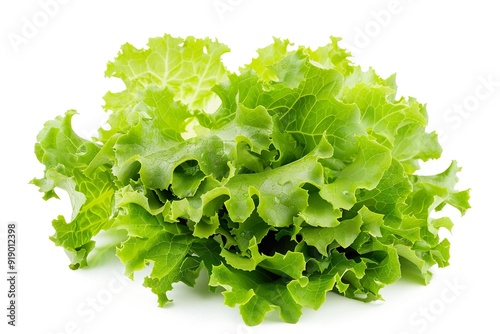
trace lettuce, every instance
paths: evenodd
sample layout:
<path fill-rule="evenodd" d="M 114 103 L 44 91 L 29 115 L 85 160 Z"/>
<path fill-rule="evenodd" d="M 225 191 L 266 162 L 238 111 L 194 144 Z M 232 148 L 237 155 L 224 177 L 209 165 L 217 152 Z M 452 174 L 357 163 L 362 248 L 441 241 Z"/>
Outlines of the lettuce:
<path fill-rule="evenodd" d="M 441 157 L 441 149 L 436 134 L 426 132 L 427 108 L 413 98 L 396 97 L 395 77 L 380 78 L 373 69 L 364 70 L 352 64 L 347 51 L 339 47 L 337 38 L 315 50 L 301 46 L 292 49 L 290 41 L 275 39 L 272 45 L 258 50 L 258 56 L 236 72 L 228 71 L 221 59 L 229 48 L 216 41 L 191 37 L 184 39 L 166 36 L 150 39 L 146 50 L 125 44 L 114 61 L 109 62 L 105 75 L 123 80 L 125 90 L 104 95 L 109 127 L 99 129 L 97 138 L 85 139 L 74 133 L 71 122 L 76 112 L 72 110 L 46 123 L 36 139 L 35 154 L 45 167 L 44 176 L 32 181 L 44 195 L 44 199 L 57 198 L 56 189 L 66 191 L 71 199 L 72 217 L 58 216 L 52 223 L 56 233 L 50 238 L 68 252 L 73 270 L 89 265 L 89 255 L 95 252 L 96 238 L 103 231 L 127 235 L 116 244 L 116 254 L 125 266 L 125 274 L 130 277 L 148 265 L 152 268 L 143 283 L 157 295 L 160 307 L 171 301 L 167 294 L 178 281 L 193 287 L 202 270 L 207 271 L 209 290 L 216 292 L 222 289 L 226 305 L 238 306 L 245 324 L 256 325 L 262 322 L 269 311 L 277 310 L 284 321 L 294 323 L 299 320 L 303 307 L 319 309 L 329 291 L 363 301 L 381 300 L 380 289 L 399 280 L 405 267 L 417 272 L 423 283 L 429 283 L 432 266 L 448 266 L 450 242 L 438 234 L 442 227 L 451 231 L 453 224 L 448 217 L 435 218 L 435 214 L 449 204 L 464 214 L 469 207 L 469 190 L 455 190 L 460 169 L 455 161 L 439 175 L 423 176 L 418 174 L 420 162 Z"/>

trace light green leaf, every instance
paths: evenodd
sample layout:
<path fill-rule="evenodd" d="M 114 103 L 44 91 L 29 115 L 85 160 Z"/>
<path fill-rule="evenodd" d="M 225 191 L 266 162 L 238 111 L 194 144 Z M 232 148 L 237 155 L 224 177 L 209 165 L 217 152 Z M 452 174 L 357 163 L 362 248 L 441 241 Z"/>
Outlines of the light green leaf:
<path fill-rule="evenodd" d="M 383 146 L 365 137 L 359 137 L 359 151 L 354 161 L 343 169 L 335 181 L 323 187 L 320 192 L 321 197 L 330 202 L 335 208 L 350 209 L 356 202 L 356 190 L 361 189 L 373 190 L 376 187 L 389 167 L 392 159 L 389 150 Z"/>
<path fill-rule="evenodd" d="M 40 179 L 35 179 L 31 182 L 38 186 L 45 195 L 45 200 L 56 196 L 55 189 L 59 188 L 68 192 L 72 206 L 72 216 L 68 222 L 64 216 L 58 216 L 52 223 L 56 233 L 50 238 L 56 245 L 64 247 L 69 253 L 72 260 L 71 267 L 74 269 L 88 265 L 86 259 L 94 244 L 91 240 L 99 232 L 110 227 L 113 222 L 112 215 L 113 211 L 112 204 L 115 188 L 110 168 L 103 166 L 97 168 L 88 175 L 82 173 L 92 161 L 99 150 L 99 146 L 78 136 L 72 129 L 71 121 L 76 112 L 68 111 L 64 117 L 58 117 L 54 120 L 46 123 L 44 129 L 39 133 L 35 150 L 37 157 L 46 167 L 44 177 Z"/>

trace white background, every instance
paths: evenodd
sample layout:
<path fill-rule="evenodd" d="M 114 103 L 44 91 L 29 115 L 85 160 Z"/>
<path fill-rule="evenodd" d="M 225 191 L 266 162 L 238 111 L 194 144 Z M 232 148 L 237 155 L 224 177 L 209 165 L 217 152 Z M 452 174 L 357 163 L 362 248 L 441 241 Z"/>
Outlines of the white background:
<path fill-rule="evenodd" d="M 1 151 L 0 196 L 0 262 L 4 278 L 6 273 L 6 224 L 11 221 L 18 222 L 19 268 L 18 328 L 6 326 L 6 279 L 0 285 L 0 332 L 17 333 L 148 333 L 249 333 L 260 334 L 277 332 L 300 333 L 309 330 L 337 333 L 451 333 L 455 331 L 499 333 L 498 316 L 498 236 L 500 231 L 498 213 L 498 163 L 500 87 L 499 15 L 493 1 L 368 0 L 320 1 L 207 0 L 201 1 L 128 1 L 27 0 L 23 1 L 2 1 L 0 5 L 0 92 L 2 112 L 0 138 Z M 442 170 L 454 158 L 462 167 L 459 186 L 472 189 L 471 209 L 464 218 L 451 211 L 456 224 L 453 233 L 451 267 L 435 271 L 433 282 L 425 287 L 405 279 L 382 290 L 385 302 L 366 304 L 330 294 L 319 311 L 305 310 L 298 325 L 284 324 L 273 314 L 260 327 L 244 327 L 237 310 L 224 306 L 222 296 L 207 293 L 203 286 L 192 289 L 178 284 L 170 295 L 176 301 L 164 309 L 156 307 L 156 297 L 143 286 L 140 274 L 134 282 L 122 278 L 122 267 L 111 255 L 88 269 L 72 271 L 67 268 L 68 260 L 62 249 L 54 246 L 48 238 L 53 232 L 50 221 L 57 215 L 69 213 L 67 200 L 44 202 L 34 186 L 27 184 L 34 177 L 41 177 L 43 169 L 33 154 L 34 139 L 44 122 L 73 108 L 80 112 L 73 122 L 82 135 L 90 136 L 104 118 L 102 96 L 117 83 L 104 77 L 105 64 L 115 57 L 122 43 L 129 42 L 138 47 L 144 46 L 148 39 L 165 33 L 180 36 L 213 37 L 228 45 L 233 51 L 224 59 L 231 70 L 249 62 L 258 48 L 270 44 L 273 36 L 288 38 L 294 43 L 314 47 L 326 44 L 330 35 L 343 37 L 345 45 L 352 48 L 354 62 L 366 68 L 370 65 L 384 77 L 396 72 L 400 95 L 414 96 L 427 105 L 432 129 L 441 129 L 444 150 L 443 158 L 426 166 L 426 170 Z M 40 4 L 55 2 L 49 17 Z M 36 30 L 26 28 L 27 22 L 37 23 Z M 92 300 L 97 300 L 96 310 L 92 309 Z"/>

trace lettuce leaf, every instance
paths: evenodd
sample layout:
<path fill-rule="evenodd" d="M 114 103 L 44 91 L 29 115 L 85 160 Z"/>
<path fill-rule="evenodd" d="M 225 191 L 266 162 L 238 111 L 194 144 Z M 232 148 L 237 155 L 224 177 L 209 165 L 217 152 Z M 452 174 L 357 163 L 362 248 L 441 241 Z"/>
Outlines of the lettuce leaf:
<path fill-rule="evenodd" d="M 332 37 L 330 43 L 315 50 L 302 46 L 292 48 L 290 41 L 275 38 L 273 44 L 257 51 L 257 57 L 234 73 L 227 70 L 221 58 L 230 49 L 218 41 L 189 37 L 185 39 L 166 36 L 151 39 L 144 50 L 125 44 L 114 61 L 109 62 L 105 75 L 122 80 L 126 89 L 120 92 L 108 92 L 104 97 L 109 114 L 108 127 L 99 129 L 97 138 L 85 140 L 72 131 L 71 121 L 77 111 L 71 110 L 44 125 L 35 144 L 36 157 L 45 167 L 43 176 L 32 180 L 46 200 L 58 197 L 58 191 L 68 192 L 72 207 L 72 217 L 57 216 L 52 223 L 56 233 L 50 238 L 68 253 L 72 270 L 87 266 L 101 231 L 127 235 L 116 246 L 116 255 L 123 262 L 128 278 L 149 265 L 153 268 L 143 283 L 157 295 L 160 307 L 171 301 L 167 295 L 177 281 L 193 287 L 202 269 L 208 272 L 208 288 L 215 293 L 222 287 L 226 305 L 238 306 L 245 324 L 256 325 L 264 321 L 267 313 L 276 310 L 285 322 L 298 322 L 304 307 L 318 310 L 330 291 L 365 302 L 381 299 L 380 289 L 401 279 L 403 266 L 412 266 L 425 284 L 431 280 L 431 268 L 448 266 L 450 242 L 438 234 L 441 228 L 452 230 L 453 222 L 447 217 L 435 218 L 434 214 L 447 206 L 455 207 L 463 216 L 469 207 L 469 190 L 456 190 L 460 168 L 455 160 L 444 172 L 434 175 L 418 175 L 421 161 L 439 158 L 442 150 L 435 134 L 426 132 L 427 108 L 414 98 L 397 97 L 395 75 L 383 80 L 373 69 L 363 70 L 351 62 L 349 52 L 337 46 L 339 39 Z"/>

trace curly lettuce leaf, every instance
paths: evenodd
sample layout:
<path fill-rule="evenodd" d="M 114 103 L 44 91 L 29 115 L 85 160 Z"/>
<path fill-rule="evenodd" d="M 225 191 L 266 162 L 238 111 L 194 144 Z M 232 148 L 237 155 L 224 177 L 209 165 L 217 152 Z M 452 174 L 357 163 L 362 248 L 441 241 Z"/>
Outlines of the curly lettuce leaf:
<path fill-rule="evenodd" d="M 100 149 L 99 145 L 78 136 L 72 129 L 71 121 L 76 112 L 70 109 L 64 116 L 59 116 L 55 120 L 47 122 L 38 136 L 35 151 L 38 160 L 45 165 L 44 177 L 32 181 L 44 195 L 45 200 L 57 196 L 55 189 L 58 188 L 68 193 L 72 207 L 72 214 L 68 221 L 64 216 L 60 215 L 51 222 L 56 232 L 51 238 L 55 244 L 64 247 L 71 259 L 71 268 L 77 268 L 87 266 L 87 256 L 94 246 L 92 238 L 102 230 L 110 227 L 113 223 L 113 199 L 116 188 L 113 182 L 113 177 L 109 166 L 100 166 L 88 174 L 84 172 Z"/>

